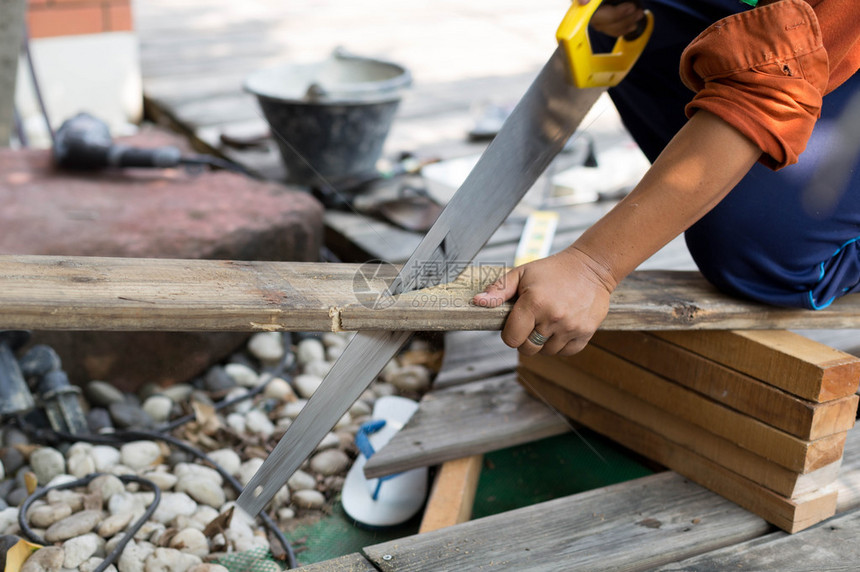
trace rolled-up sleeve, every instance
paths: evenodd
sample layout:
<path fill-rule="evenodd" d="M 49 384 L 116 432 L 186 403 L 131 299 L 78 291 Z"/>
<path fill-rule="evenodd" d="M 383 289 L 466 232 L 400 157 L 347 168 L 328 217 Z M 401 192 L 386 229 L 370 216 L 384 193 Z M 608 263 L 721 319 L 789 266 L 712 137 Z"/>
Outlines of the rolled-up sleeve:
<path fill-rule="evenodd" d="M 730 124 L 759 146 L 763 153 L 761 162 L 775 170 L 797 162 L 800 153 L 804 150 L 820 111 L 829 76 L 828 56 L 823 46 L 817 18 L 812 8 L 801 0 L 782 0 L 776 3 L 743 12 L 716 22 L 698 36 L 683 52 L 680 68 L 681 80 L 697 94 L 685 109 L 688 118 L 701 109 L 711 112 Z"/>

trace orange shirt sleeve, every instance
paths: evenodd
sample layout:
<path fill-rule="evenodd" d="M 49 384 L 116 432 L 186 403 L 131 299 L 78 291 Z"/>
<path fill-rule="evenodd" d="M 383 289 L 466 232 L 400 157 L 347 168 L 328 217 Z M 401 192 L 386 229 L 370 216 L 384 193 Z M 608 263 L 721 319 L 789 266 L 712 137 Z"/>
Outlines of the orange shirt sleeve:
<path fill-rule="evenodd" d="M 817 16 L 811 5 L 801 0 L 782 0 L 775 3 L 739 13 L 716 22 L 696 38 L 685 50 L 681 59 L 681 80 L 697 94 L 685 109 L 688 117 L 700 109 L 716 114 L 741 132 L 763 150 L 761 162 L 776 170 L 796 162 L 804 149 L 820 112 L 822 101 L 830 80 L 829 62 Z"/>

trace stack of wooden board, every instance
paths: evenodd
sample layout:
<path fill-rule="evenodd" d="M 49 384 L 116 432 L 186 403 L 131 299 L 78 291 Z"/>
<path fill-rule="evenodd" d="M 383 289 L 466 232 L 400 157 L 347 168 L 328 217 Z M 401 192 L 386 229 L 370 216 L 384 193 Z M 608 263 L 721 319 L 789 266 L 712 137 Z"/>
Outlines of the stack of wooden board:
<path fill-rule="evenodd" d="M 833 515 L 836 507 L 835 481 L 840 467 L 847 430 L 853 426 L 856 414 L 860 359 L 787 331 L 733 331 L 599 332 L 584 351 L 573 357 L 521 356 L 519 376 L 526 389 L 566 415 L 743 506 L 788 532 L 796 532 Z"/>

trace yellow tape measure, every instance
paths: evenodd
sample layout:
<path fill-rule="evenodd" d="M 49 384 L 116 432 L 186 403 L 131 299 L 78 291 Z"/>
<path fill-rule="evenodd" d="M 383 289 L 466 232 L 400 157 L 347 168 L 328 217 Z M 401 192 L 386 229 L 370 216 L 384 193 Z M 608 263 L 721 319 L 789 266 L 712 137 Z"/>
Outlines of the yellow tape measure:
<path fill-rule="evenodd" d="M 518 266 L 545 257 L 549 254 L 558 223 L 558 213 L 553 211 L 532 211 L 527 220 L 516 251 L 514 265 Z"/>

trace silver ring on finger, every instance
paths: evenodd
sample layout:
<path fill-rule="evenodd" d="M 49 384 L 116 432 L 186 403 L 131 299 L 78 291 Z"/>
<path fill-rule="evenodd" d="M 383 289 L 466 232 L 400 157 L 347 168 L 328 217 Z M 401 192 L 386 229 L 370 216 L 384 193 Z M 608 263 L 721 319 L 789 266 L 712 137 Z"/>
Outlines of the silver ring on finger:
<path fill-rule="evenodd" d="M 528 341 L 537 346 L 541 346 L 545 344 L 549 337 L 541 334 L 536 330 L 532 330 L 532 331 L 527 338 Z"/>

